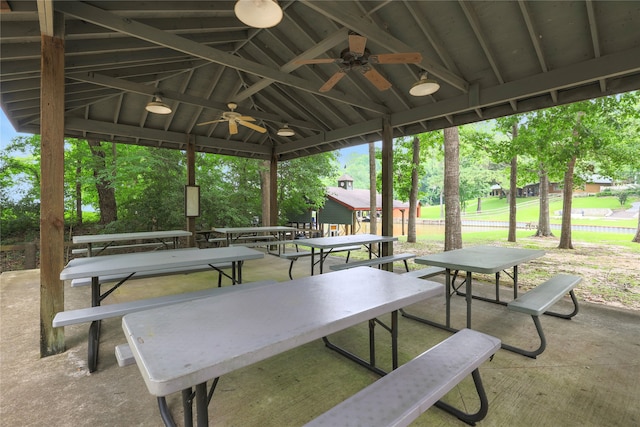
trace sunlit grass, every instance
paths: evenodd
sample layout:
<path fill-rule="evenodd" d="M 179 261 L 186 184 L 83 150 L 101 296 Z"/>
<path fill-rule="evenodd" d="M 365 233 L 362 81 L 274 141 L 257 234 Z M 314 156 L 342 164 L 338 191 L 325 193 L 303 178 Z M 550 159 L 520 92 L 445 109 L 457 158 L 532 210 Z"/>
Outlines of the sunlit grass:
<path fill-rule="evenodd" d="M 468 202 L 461 218 L 467 220 L 500 221 L 509 221 L 508 199 L 496 197 L 482 198 L 482 209 L 480 213 L 476 212 L 477 204 Z M 615 196 L 599 197 L 575 197 L 572 202 L 572 209 L 611 209 L 612 211 L 630 208 L 632 203 L 640 200 L 640 198 L 631 196 L 627 200 L 624 206 L 620 206 L 619 200 Z M 516 217 L 518 222 L 528 222 L 537 223 L 539 218 L 539 199 L 532 197 L 527 198 L 517 198 L 516 203 Z M 638 219 L 610 219 L 603 217 L 572 217 L 572 225 L 585 225 L 619 227 L 636 228 L 638 223 Z M 562 209 L 562 199 L 554 196 L 549 202 L 550 224 L 561 224 L 559 213 Z M 426 206 L 421 208 L 421 219 L 441 219 L 441 206 Z"/>

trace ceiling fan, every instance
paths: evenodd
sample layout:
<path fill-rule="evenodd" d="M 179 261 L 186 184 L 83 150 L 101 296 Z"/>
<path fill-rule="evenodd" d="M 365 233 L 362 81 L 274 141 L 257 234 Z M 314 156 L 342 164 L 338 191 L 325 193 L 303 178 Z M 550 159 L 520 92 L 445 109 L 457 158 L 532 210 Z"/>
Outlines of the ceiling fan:
<path fill-rule="evenodd" d="M 268 129 L 249 122 L 257 121 L 252 117 L 248 116 L 244 116 L 239 113 L 234 111 L 237 107 L 237 104 L 231 102 L 227 104 L 230 111 L 223 112 L 220 119 L 199 123 L 196 126 L 200 126 L 223 122 L 229 122 L 229 132 L 232 136 L 238 133 L 238 124 L 249 128 L 261 133 L 265 133 Z"/>
<path fill-rule="evenodd" d="M 395 53 L 371 55 L 369 50 L 365 46 L 368 39 L 355 33 L 349 33 L 349 47 L 344 49 L 341 53 L 339 58 L 313 59 L 295 61 L 299 64 L 337 63 L 341 68 L 331 77 L 325 83 L 319 90 L 321 92 L 326 92 L 332 89 L 345 75 L 347 71 L 353 70 L 357 70 L 363 74 L 373 85 L 381 91 L 388 89 L 393 85 L 374 68 L 370 64 L 398 64 L 419 63 L 423 60 L 421 54 L 417 52 Z"/>

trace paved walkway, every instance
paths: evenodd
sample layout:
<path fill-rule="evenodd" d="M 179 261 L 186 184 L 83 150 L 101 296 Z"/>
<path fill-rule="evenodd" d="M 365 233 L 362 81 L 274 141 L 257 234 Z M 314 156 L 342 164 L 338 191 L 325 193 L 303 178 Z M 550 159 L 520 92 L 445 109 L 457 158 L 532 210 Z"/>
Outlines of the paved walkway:
<path fill-rule="evenodd" d="M 548 348 L 536 361 L 502 350 L 480 369 L 490 402 L 489 414 L 480 426 L 640 426 L 640 313 L 581 302 L 581 312 L 570 321 L 545 316 L 542 320 L 548 339 Z M 91 375 L 86 369 L 87 325 L 67 327 L 65 331 L 67 349 L 65 353 L 41 359 L 39 353 L 39 270 L 2 273 L 0 279 L 0 426 L 162 426 L 155 399 L 148 393 L 136 366 L 118 368 L 113 352 L 114 346 L 125 341 L 118 318 L 103 322 L 99 370 Z M 212 400 L 210 414 L 213 426 L 299 426 L 375 380 L 374 375 L 327 349 L 318 341 L 223 377 Z M 474 327 L 511 343 L 525 345 L 534 337 L 533 324 L 527 316 L 508 313 L 501 307 L 474 301 Z M 217 282 L 217 275 L 210 273 L 140 280 L 123 286 L 112 295 L 114 301 L 202 288 Z M 402 363 L 448 336 L 445 332 L 401 317 L 399 345 Z M 262 260 L 247 262 L 243 271 L 246 282 L 271 278 L 287 280 L 287 263 L 272 255 Z M 360 352 L 367 352 L 367 328 L 363 325 L 336 335 L 333 340 Z M 433 407 L 413 425 L 420 426 L 460 426 L 464 424 Z M 445 398 L 448 402 L 474 409 L 477 404 L 468 379 Z M 66 286 L 66 304 L 69 309 L 86 306 L 89 300 L 88 289 L 72 289 Z M 425 305 L 410 307 L 411 311 L 435 318 L 443 317 L 443 301 L 437 300 Z M 464 299 L 454 297 L 453 316 L 455 327 L 463 327 Z M 167 399 L 178 421 L 182 419 L 179 395 Z M 384 364 L 388 341 L 380 328 L 380 362 Z M 308 261 L 299 260 L 293 277 L 308 274 Z"/>

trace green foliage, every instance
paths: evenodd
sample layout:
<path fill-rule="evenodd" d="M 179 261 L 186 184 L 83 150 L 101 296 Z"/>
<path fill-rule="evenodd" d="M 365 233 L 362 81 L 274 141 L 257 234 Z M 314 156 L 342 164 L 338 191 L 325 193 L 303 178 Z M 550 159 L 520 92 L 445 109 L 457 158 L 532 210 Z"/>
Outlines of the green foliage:
<path fill-rule="evenodd" d="M 0 220 L 3 244 L 12 237 L 23 236 L 28 240 L 32 240 L 38 237 L 39 233 L 40 211 L 40 204 L 24 200 L 15 201 L 11 200 L 3 200 Z"/>
<path fill-rule="evenodd" d="M 617 197 L 619 202 L 621 206 L 624 206 L 628 197 L 628 193 L 623 191 L 624 192 L 619 192 Z"/>
<path fill-rule="evenodd" d="M 317 209 L 324 206 L 327 184 L 334 187 L 339 175 L 339 170 L 336 153 L 330 152 L 307 157 L 281 162 L 278 169 L 278 205 L 281 213 L 279 223 L 286 222 L 286 213 L 297 214 L 304 212 L 311 206 Z"/>
<path fill-rule="evenodd" d="M 343 172 L 347 174 L 353 178 L 353 189 L 369 189 L 370 185 L 369 178 L 369 158 L 368 154 L 363 154 L 351 153 L 347 159 Z M 376 158 L 376 169 L 378 172 L 381 168 L 381 161 Z M 329 185 L 335 186 L 335 181 Z"/>

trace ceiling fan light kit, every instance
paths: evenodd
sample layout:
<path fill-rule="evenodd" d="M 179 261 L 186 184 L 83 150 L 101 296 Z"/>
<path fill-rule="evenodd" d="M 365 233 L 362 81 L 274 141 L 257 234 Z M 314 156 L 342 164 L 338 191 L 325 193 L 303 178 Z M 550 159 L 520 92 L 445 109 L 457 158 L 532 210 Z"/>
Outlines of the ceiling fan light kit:
<path fill-rule="evenodd" d="M 286 137 L 290 137 L 295 135 L 295 131 L 293 129 L 289 128 L 287 124 L 286 124 L 278 130 L 277 133 L 278 136 Z"/>
<path fill-rule="evenodd" d="M 251 27 L 258 28 L 270 28 L 280 23 L 283 17 L 283 11 L 276 0 L 238 0 L 235 5 L 234 11 L 238 19 L 245 24 Z"/>
<path fill-rule="evenodd" d="M 164 115 L 168 114 L 172 114 L 172 110 L 168 104 L 164 103 L 159 95 L 155 95 L 154 100 L 148 103 L 145 108 L 147 112 Z"/>
<path fill-rule="evenodd" d="M 422 73 L 419 80 L 413 84 L 409 92 L 412 96 L 425 96 L 430 95 L 434 93 L 439 90 L 440 86 L 435 80 L 427 78 L 427 73 Z"/>

